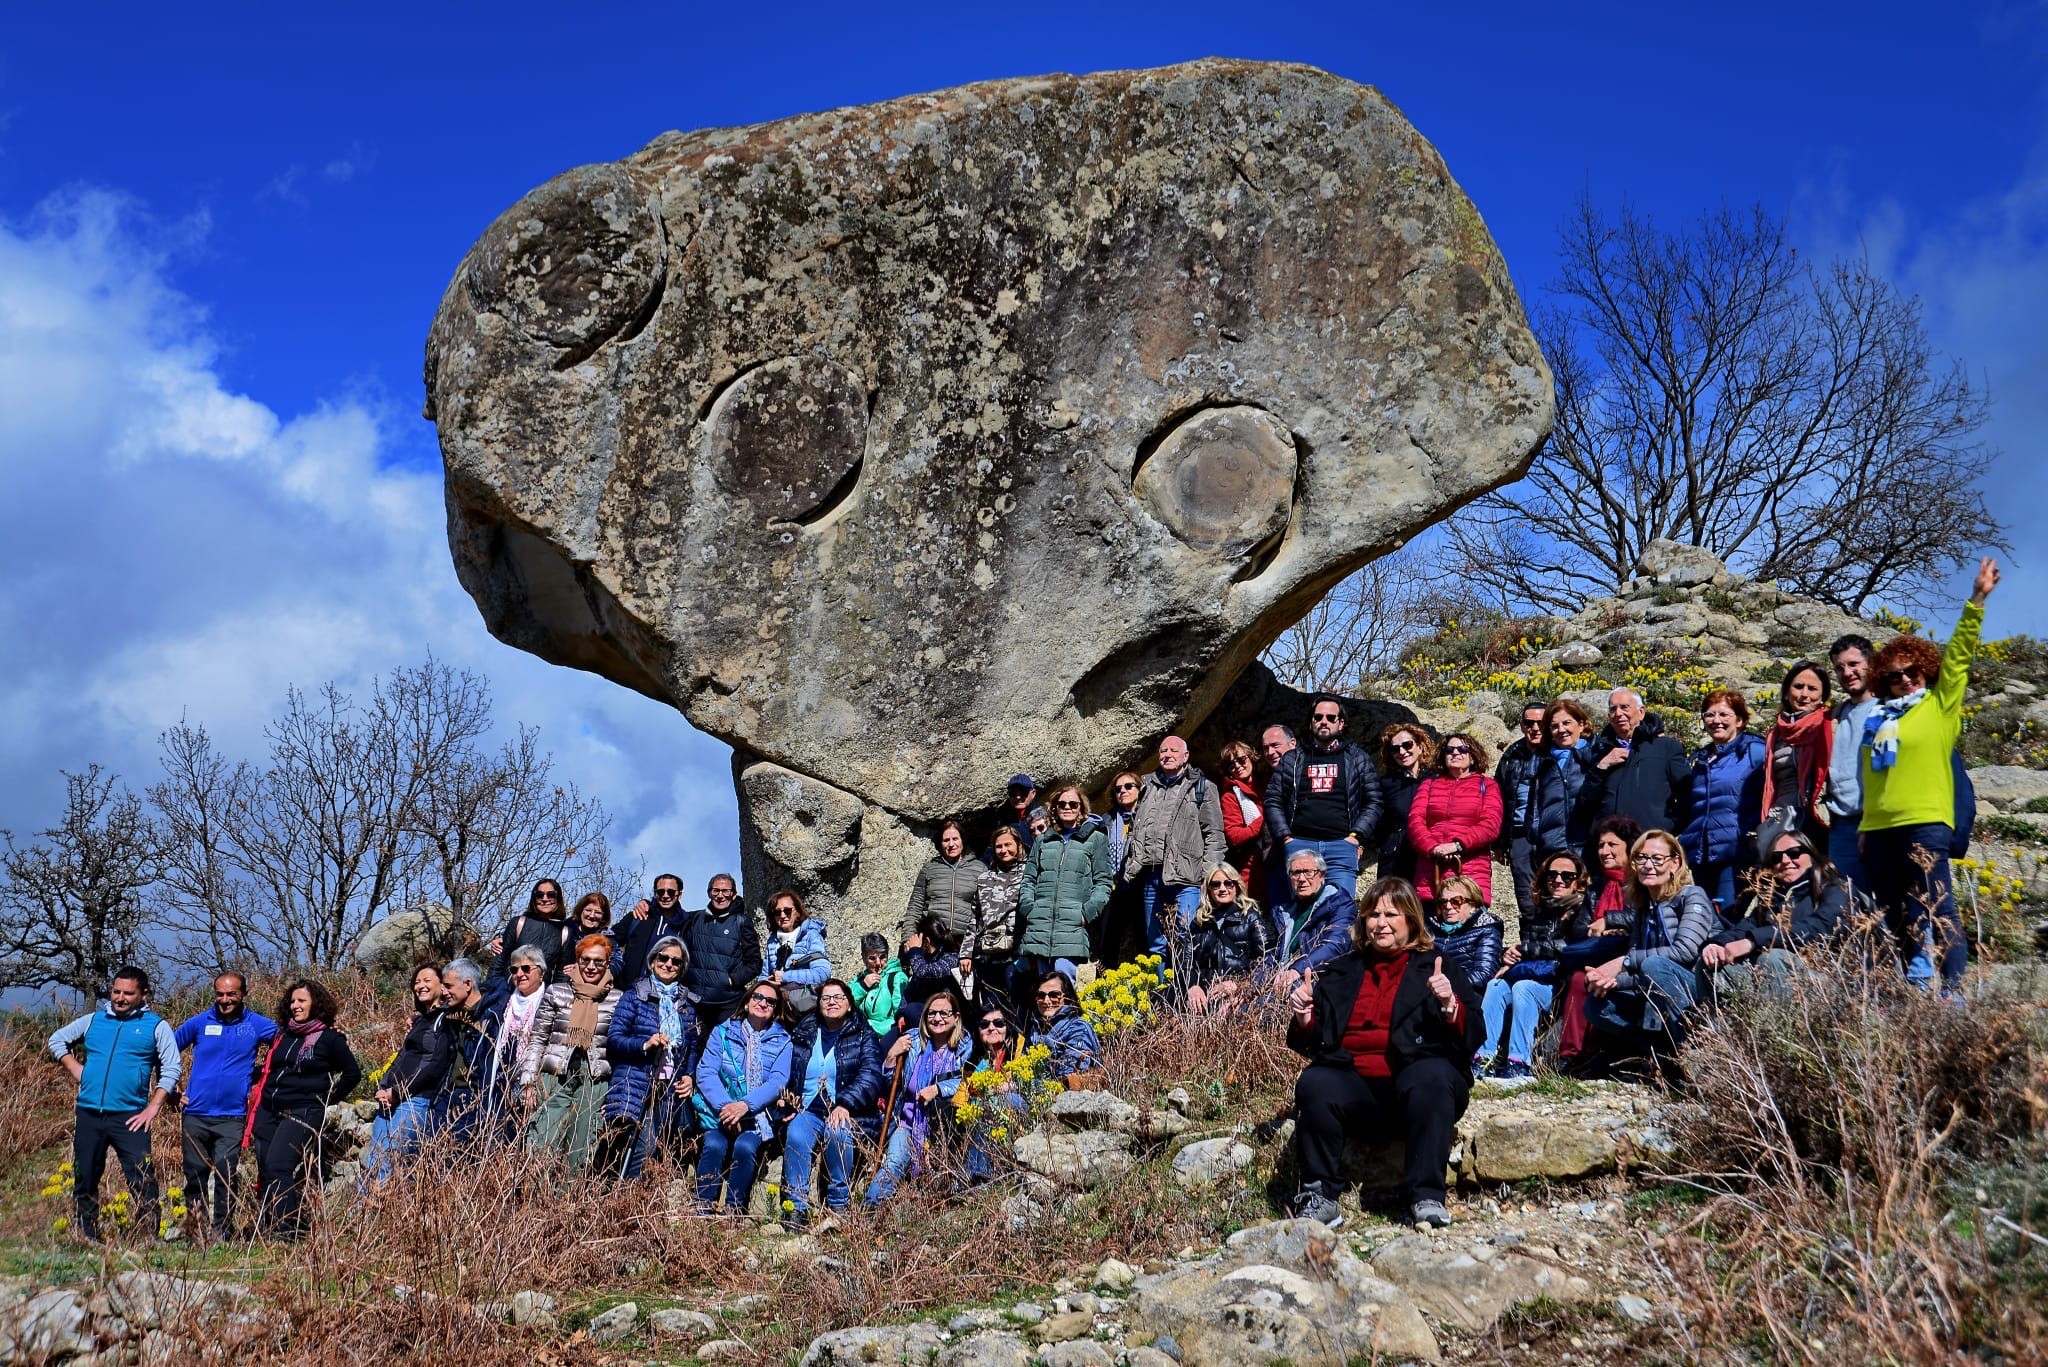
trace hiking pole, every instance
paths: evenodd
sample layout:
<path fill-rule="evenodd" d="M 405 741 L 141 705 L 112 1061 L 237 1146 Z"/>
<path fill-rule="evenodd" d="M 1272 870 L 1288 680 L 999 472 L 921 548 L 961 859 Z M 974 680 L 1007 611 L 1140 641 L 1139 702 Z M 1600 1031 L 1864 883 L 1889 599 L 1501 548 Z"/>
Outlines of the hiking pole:
<path fill-rule="evenodd" d="M 883 1123 L 877 1143 L 880 1151 L 885 1153 L 888 1136 L 895 1117 L 895 1104 L 904 1071 L 904 1060 L 899 1058 L 894 1067 L 888 1098 L 884 1108 Z"/>

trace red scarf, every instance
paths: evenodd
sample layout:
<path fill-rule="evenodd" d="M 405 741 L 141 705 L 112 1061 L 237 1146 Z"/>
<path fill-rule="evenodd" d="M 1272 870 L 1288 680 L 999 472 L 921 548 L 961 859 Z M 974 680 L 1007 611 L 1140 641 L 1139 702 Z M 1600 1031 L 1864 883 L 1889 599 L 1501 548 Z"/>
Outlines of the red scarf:
<path fill-rule="evenodd" d="M 1775 768 L 1769 761 L 1769 755 L 1784 746 L 1794 750 L 1799 793 L 1803 795 L 1799 804 L 1810 812 L 1820 803 L 1830 768 L 1834 728 L 1825 707 L 1816 707 L 1801 715 L 1781 712 L 1767 736 L 1767 759 L 1764 768 L 1762 810 L 1767 813 L 1773 809 Z"/>
<path fill-rule="evenodd" d="M 1595 909 L 1596 918 L 1602 918 L 1626 908 L 1625 890 L 1627 873 L 1626 869 L 1602 870 L 1601 875 L 1605 881 L 1599 892 Z"/>

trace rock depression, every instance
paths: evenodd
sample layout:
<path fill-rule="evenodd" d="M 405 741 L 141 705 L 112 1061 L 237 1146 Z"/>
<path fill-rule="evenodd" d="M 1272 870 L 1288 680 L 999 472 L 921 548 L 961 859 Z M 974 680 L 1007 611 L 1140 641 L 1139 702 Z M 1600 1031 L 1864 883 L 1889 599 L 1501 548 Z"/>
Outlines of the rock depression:
<path fill-rule="evenodd" d="M 1338 579 L 1521 469 L 1551 424 L 1552 382 L 1487 229 L 1434 150 L 1377 91 L 1306 67 L 1213 60 L 1158 70 L 1001 81 L 751 127 L 665 135 L 625 160 L 574 169 L 535 190 L 493 223 L 457 269 L 427 343 L 426 390 L 446 464 L 450 540 L 459 577 L 501 640 L 665 700 L 735 748 L 749 870 L 845 901 L 856 876 L 896 914 L 933 820 L 994 800 L 1013 771 L 1098 779 L 1210 713 L 1245 665 Z"/>

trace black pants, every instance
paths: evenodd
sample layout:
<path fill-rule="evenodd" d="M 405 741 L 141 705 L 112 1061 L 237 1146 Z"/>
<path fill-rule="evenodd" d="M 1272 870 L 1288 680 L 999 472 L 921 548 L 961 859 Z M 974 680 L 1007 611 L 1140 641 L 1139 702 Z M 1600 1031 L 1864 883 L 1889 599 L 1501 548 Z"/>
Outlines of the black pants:
<path fill-rule="evenodd" d="M 196 1213 L 209 1211 L 208 1183 L 212 1183 L 210 1203 L 211 1222 L 215 1232 L 225 1237 L 231 1232 L 244 1116 L 202 1116 L 187 1112 L 182 1119 L 184 1188 L 188 1208 Z"/>
<path fill-rule="evenodd" d="M 1516 901 L 1520 915 L 1526 921 L 1532 914 L 1536 905 L 1536 895 L 1534 861 L 1537 853 L 1530 838 L 1524 835 L 1516 835 L 1509 841 L 1509 861 L 1512 873 Z"/>
<path fill-rule="evenodd" d="M 148 1127 L 132 1131 L 126 1124 L 138 1111 L 98 1111 L 81 1108 L 76 1109 L 73 1166 L 76 1231 L 84 1236 L 99 1237 L 100 1189 L 109 1148 L 116 1154 L 134 1201 L 134 1225 L 154 1237 L 159 1219 L 159 1190 L 151 1154 L 151 1135 Z"/>
<path fill-rule="evenodd" d="M 304 1233 L 303 1199 L 309 1159 L 313 1156 L 324 1120 L 324 1107 L 316 1105 L 285 1110 L 259 1109 L 252 1138 L 258 1166 L 258 1231 L 266 1235 L 295 1239 Z"/>
<path fill-rule="evenodd" d="M 1296 1140 L 1302 1180 L 1317 1182 L 1333 1197 L 1341 1184 L 1346 1136 L 1365 1138 L 1396 1137 L 1405 1138 L 1404 1181 L 1411 1201 L 1446 1199 L 1445 1175 L 1455 1124 L 1464 1109 L 1467 1092 L 1460 1069 L 1448 1060 L 1432 1058 L 1413 1061 L 1391 1080 L 1368 1080 L 1350 1068 L 1314 1063 L 1302 1072 L 1296 1087 Z"/>

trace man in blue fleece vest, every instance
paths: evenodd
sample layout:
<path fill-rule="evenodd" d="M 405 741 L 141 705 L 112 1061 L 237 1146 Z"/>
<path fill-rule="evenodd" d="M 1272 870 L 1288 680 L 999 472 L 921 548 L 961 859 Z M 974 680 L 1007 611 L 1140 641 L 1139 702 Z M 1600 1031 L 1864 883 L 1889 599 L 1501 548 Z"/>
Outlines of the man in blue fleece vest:
<path fill-rule="evenodd" d="M 76 1019 L 51 1036 L 50 1051 L 78 1084 L 74 1143 L 75 1237 L 92 1243 L 99 1240 L 99 1186 L 110 1147 L 116 1154 L 136 1203 L 135 1224 L 152 1236 L 157 1232 L 159 1194 L 151 1154 L 151 1126 L 168 1095 L 177 1087 L 182 1063 L 172 1027 L 146 1006 L 150 980 L 142 969 L 123 965 L 112 978 L 106 1010 Z"/>
<path fill-rule="evenodd" d="M 277 1023 L 245 1007 L 246 981 L 240 973 L 228 971 L 213 980 L 213 1006 L 182 1023 L 175 1032 L 177 1047 L 194 1051 L 182 1119 L 185 1193 L 195 1227 L 209 1210 L 208 1183 L 212 1181 L 211 1230 L 217 1238 L 231 1237 L 237 1177 L 248 1095 L 260 1066 L 263 1049 L 278 1033 Z"/>

